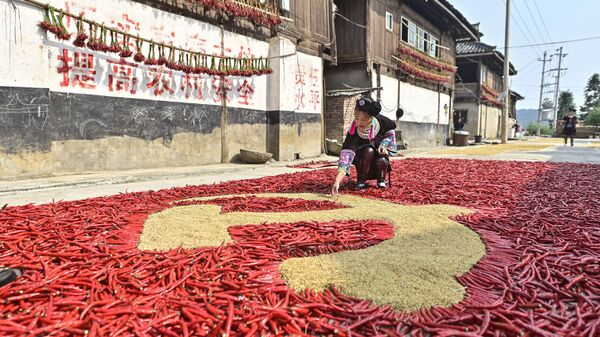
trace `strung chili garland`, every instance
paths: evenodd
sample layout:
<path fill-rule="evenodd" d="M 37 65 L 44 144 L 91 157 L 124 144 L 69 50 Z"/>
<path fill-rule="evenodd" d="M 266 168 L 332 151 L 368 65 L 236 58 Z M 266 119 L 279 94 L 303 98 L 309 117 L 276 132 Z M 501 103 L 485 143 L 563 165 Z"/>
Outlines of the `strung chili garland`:
<path fill-rule="evenodd" d="M 500 94 L 501 93 L 497 91 L 488 86 L 487 84 L 483 83 L 482 86 L 483 92 L 484 90 L 487 94 L 492 96 L 493 97 L 498 97 Z"/>
<path fill-rule="evenodd" d="M 496 101 L 495 98 L 489 96 L 485 94 L 482 94 L 482 97 L 481 97 L 483 101 L 495 107 L 502 108 L 504 105 L 501 103 Z"/>
<path fill-rule="evenodd" d="M 279 25 L 282 21 L 278 15 L 278 8 L 273 5 L 262 4 L 257 0 L 194 0 L 198 3 L 207 8 L 221 12 L 230 16 L 239 17 L 243 17 L 258 25 L 270 27 Z"/>
<path fill-rule="evenodd" d="M 71 35 L 63 24 L 64 15 L 76 19 L 77 34 L 73 42 L 75 46 L 101 52 L 118 54 L 121 58 L 128 58 L 132 56 L 135 62 L 151 65 L 162 65 L 173 70 L 196 74 L 206 74 L 214 76 L 231 76 L 246 77 L 273 73 L 268 58 L 246 58 L 222 57 L 183 49 L 139 37 L 135 38 L 135 53 L 130 49 L 131 37 L 123 32 L 73 14 L 66 13 L 62 10 L 47 5 L 43 21 L 37 24 L 40 28 L 55 35 L 60 41 L 67 41 L 71 39 Z M 145 56 L 143 50 L 147 43 L 147 52 Z M 68 71 L 68 69 L 59 69 L 59 72 Z"/>
<path fill-rule="evenodd" d="M 398 55 L 403 55 L 413 59 L 415 61 L 425 65 L 431 68 L 436 70 L 445 71 L 451 73 L 456 73 L 457 67 L 449 63 L 437 60 L 426 54 L 411 47 L 404 44 L 400 44 L 397 51 Z"/>
<path fill-rule="evenodd" d="M 500 94 L 499 92 L 494 90 L 485 84 L 481 84 L 482 90 L 482 99 L 487 102 L 494 106 L 498 107 L 502 107 L 505 105 L 502 103 L 497 101 L 496 99 Z"/>
<path fill-rule="evenodd" d="M 451 76 L 443 73 L 434 72 L 415 64 L 413 64 L 407 61 L 399 59 L 398 62 L 398 68 L 406 73 L 422 80 L 434 82 L 445 83 L 450 83 L 452 78 Z"/>
<path fill-rule="evenodd" d="M 67 30 L 62 21 L 65 14 L 63 11 L 60 11 L 58 17 L 54 8 L 49 6 L 46 10 L 44 17 L 44 21 L 38 23 L 39 27 L 54 34 L 58 40 L 70 40 L 71 35 Z"/>

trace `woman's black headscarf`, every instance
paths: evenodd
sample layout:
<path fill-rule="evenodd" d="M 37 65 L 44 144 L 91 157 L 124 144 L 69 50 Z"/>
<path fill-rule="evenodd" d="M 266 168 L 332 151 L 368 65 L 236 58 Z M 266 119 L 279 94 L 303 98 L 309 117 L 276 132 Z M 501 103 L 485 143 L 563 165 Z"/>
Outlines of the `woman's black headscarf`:
<path fill-rule="evenodd" d="M 356 102 L 356 109 L 366 112 L 371 116 L 377 116 L 380 112 L 382 108 L 380 102 L 372 100 L 370 97 L 360 97 Z"/>

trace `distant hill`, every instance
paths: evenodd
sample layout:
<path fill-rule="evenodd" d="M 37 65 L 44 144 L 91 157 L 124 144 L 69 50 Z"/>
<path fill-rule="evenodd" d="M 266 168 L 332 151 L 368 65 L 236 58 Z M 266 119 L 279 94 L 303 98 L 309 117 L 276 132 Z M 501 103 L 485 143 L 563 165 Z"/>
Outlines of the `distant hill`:
<path fill-rule="evenodd" d="M 526 127 L 532 122 L 537 122 L 538 114 L 538 110 L 536 109 L 518 109 L 517 112 L 517 120 L 525 127 Z"/>

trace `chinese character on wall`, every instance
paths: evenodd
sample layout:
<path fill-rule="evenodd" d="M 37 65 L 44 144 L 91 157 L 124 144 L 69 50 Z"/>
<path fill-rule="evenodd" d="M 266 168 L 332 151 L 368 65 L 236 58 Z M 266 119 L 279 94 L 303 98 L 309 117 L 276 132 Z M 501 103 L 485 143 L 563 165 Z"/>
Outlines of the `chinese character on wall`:
<path fill-rule="evenodd" d="M 309 101 L 314 111 L 317 111 L 320 105 L 321 100 L 320 99 L 321 93 L 320 86 L 321 78 L 319 75 L 319 70 L 316 68 L 312 68 L 310 77 L 311 81 L 310 97 Z"/>
<path fill-rule="evenodd" d="M 128 62 L 122 59 L 118 62 L 108 60 L 110 67 L 109 71 L 108 78 L 109 91 L 113 92 L 114 91 L 120 92 L 121 91 L 130 93 L 134 95 L 136 94 L 136 89 L 138 81 L 137 77 L 135 76 L 135 72 L 137 68 L 137 64 Z"/>
<path fill-rule="evenodd" d="M 184 94 L 186 99 L 189 99 L 190 97 L 195 98 L 201 100 L 203 99 L 203 91 L 204 87 L 205 79 L 199 75 L 183 74 L 182 76 L 180 89 Z"/>
<path fill-rule="evenodd" d="M 304 88 L 306 85 L 305 78 L 306 74 L 304 70 L 304 66 L 298 65 L 295 75 L 295 110 L 300 110 L 306 106 L 304 102 L 305 98 Z"/>
<path fill-rule="evenodd" d="M 63 77 L 60 83 L 61 87 L 66 87 L 70 86 L 75 87 L 79 87 L 85 89 L 95 89 L 97 85 L 95 81 L 96 73 L 94 58 L 95 59 L 94 55 L 90 53 L 76 51 L 71 53 L 68 49 L 62 49 L 61 54 L 58 56 L 58 60 L 62 62 L 61 66 L 57 70 L 61 73 Z"/>
<path fill-rule="evenodd" d="M 233 88 L 233 81 L 228 78 L 224 78 L 223 87 L 221 84 L 221 78 L 217 76 L 212 76 L 212 88 L 215 89 L 215 94 L 213 97 L 213 102 L 221 102 L 224 97 L 228 103 L 231 99 L 229 93 Z"/>
<path fill-rule="evenodd" d="M 161 96 L 165 93 L 168 93 L 169 95 L 173 95 L 174 91 L 171 86 L 172 86 L 173 75 L 171 70 L 165 71 L 165 67 L 150 67 L 147 71 L 148 76 L 151 80 L 146 84 L 147 89 L 152 89 L 155 96 Z"/>

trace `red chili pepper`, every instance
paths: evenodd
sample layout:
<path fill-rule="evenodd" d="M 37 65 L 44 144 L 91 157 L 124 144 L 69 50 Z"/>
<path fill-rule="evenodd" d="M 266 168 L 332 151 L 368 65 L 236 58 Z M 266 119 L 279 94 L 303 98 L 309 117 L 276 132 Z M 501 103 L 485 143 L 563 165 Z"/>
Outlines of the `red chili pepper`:
<path fill-rule="evenodd" d="M 479 233 L 489 252 L 469 273 L 457 278 L 467 289 L 467 297 L 455 306 L 402 314 L 339 293 L 335 288 L 321 293 L 310 291 L 297 294 L 287 289 L 278 272 L 278 264 L 289 257 L 347 250 L 374 244 L 393 236 L 393 227 L 375 222 L 360 224 L 347 223 L 321 224 L 307 223 L 242 226 L 229 229 L 236 244 L 210 249 L 173 250 L 165 253 L 139 252 L 134 248 L 147 215 L 172 206 L 172 202 L 198 196 L 261 192 L 266 190 L 280 192 L 325 192 L 336 170 L 325 170 L 259 180 L 140 193 L 39 206 L 8 207 L 0 212 L 0 242 L 9 244 L 0 247 L 0 265 L 27 266 L 23 279 L 0 289 L 0 296 L 12 300 L 0 306 L 1 312 L 11 315 L 15 325 L 0 323 L 0 334 L 15 337 L 42 327 L 76 335 L 83 329 L 102 337 L 117 332 L 132 335 L 162 334 L 167 335 L 216 335 L 229 327 L 231 335 L 288 333 L 327 334 L 355 325 L 352 335 L 421 335 L 433 329 L 441 334 L 470 335 L 477 334 L 502 335 L 546 333 L 588 335 L 596 333 L 600 283 L 594 277 L 600 270 L 593 262 L 599 259 L 599 235 L 595 229 L 589 203 L 598 192 L 593 182 L 600 178 L 597 168 L 568 164 L 482 162 L 420 159 L 394 162 L 394 178 L 401 182 L 391 189 L 370 191 L 370 196 L 404 204 L 447 203 L 469 207 L 479 212 L 454 218 Z M 278 207 L 283 211 L 323 210 L 327 205 L 296 200 L 252 197 L 221 201 L 236 211 L 266 211 Z M 559 183 L 566 172 L 587 184 L 572 187 Z M 52 328 L 59 322 L 82 321 L 79 327 Z M 570 211 L 580 215 L 574 219 L 565 217 Z M 461 177 L 470 176 L 467 185 Z"/>

